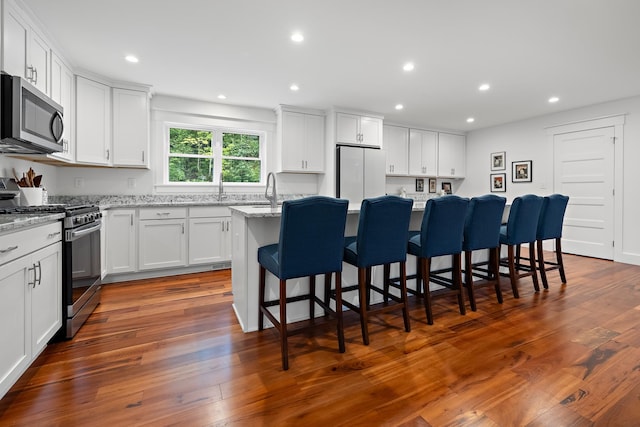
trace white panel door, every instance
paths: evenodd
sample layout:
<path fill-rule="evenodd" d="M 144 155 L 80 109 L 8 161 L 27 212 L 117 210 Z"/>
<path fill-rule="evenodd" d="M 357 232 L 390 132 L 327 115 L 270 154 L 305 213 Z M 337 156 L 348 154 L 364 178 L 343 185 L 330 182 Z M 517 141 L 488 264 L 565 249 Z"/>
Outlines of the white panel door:
<path fill-rule="evenodd" d="M 613 259 L 614 221 L 614 127 L 603 128 L 554 135 L 554 191 L 570 197 L 564 221 L 562 248 L 564 252 L 606 259 Z"/>

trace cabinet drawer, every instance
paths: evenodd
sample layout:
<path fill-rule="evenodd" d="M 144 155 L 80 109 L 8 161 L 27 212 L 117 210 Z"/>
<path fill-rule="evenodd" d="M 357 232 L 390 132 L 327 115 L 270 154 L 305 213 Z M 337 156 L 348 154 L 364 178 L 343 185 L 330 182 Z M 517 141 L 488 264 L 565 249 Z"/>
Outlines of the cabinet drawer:
<path fill-rule="evenodd" d="M 13 233 L 2 235 L 0 246 L 0 264 L 4 264 L 39 249 L 61 240 L 62 233 L 61 222 L 58 221 L 53 223 L 18 231 Z"/>
<path fill-rule="evenodd" d="M 186 218 L 187 208 L 173 207 L 166 207 L 164 208 L 141 208 L 139 212 L 139 216 L 140 220 L 163 219 Z"/>
<path fill-rule="evenodd" d="M 201 206 L 189 208 L 189 218 L 198 218 L 221 217 L 225 217 L 230 216 L 230 212 L 227 207 L 217 206 Z"/>

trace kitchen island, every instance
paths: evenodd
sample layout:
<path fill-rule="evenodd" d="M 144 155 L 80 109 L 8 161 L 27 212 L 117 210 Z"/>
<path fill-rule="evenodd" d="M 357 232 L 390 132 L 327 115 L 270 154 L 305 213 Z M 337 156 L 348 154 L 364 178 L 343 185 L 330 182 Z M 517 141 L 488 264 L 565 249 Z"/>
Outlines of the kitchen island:
<path fill-rule="evenodd" d="M 233 206 L 229 208 L 232 216 L 232 283 L 234 299 L 233 306 L 239 322 L 244 332 L 256 331 L 258 327 L 258 301 L 259 265 L 257 261 L 257 251 L 259 247 L 279 242 L 281 207 L 273 208 L 266 206 Z M 294 322 L 308 318 L 308 302 L 302 301 L 288 304 L 287 308 L 288 322 Z M 349 205 L 345 235 L 355 235 L 357 231 L 360 205 Z M 308 290 L 308 277 L 287 280 L 288 296 L 300 295 Z M 415 202 L 410 224 L 410 229 L 419 231 L 424 209 L 425 202 Z M 266 276 L 266 299 L 277 299 L 279 280 L 269 272 Z M 357 268 L 343 263 L 342 281 L 344 286 L 357 283 Z M 382 266 L 373 267 L 372 275 L 374 282 L 382 283 Z M 415 257 L 407 256 L 407 272 L 412 275 L 415 271 Z M 353 292 L 342 296 L 347 300 L 357 300 L 357 293 Z M 318 296 L 322 294 L 324 280 L 322 279 L 317 287 Z M 397 265 L 392 265 L 391 276 L 398 276 Z M 372 303 L 381 301 L 380 295 L 373 295 Z M 410 283 L 410 287 L 415 288 L 415 283 Z M 436 263 L 433 268 L 439 268 Z M 448 264 L 449 259 L 443 261 Z"/>

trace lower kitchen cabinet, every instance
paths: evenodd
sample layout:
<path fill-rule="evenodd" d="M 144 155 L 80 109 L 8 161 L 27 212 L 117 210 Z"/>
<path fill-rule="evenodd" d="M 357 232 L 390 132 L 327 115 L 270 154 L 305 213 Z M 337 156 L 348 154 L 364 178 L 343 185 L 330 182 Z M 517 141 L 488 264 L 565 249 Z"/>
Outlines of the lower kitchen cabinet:
<path fill-rule="evenodd" d="M 136 232 L 137 228 L 136 209 L 115 209 L 113 210 L 108 210 L 105 248 L 106 252 L 107 274 L 114 274 L 132 272 L 136 270 Z"/>
<path fill-rule="evenodd" d="M 231 259 L 231 219 L 228 208 L 214 207 L 197 207 L 190 208 L 189 217 L 189 233 L 188 237 L 189 259 L 189 265 L 203 264 L 230 261 Z"/>
<path fill-rule="evenodd" d="M 48 342 L 62 325 L 61 252 L 61 223 L 56 223 L 20 231 L 2 237 L 0 265 L 0 321 L 4 326 L 0 330 L 0 399 L 4 395 L 42 351 Z"/>
<path fill-rule="evenodd" d="M 139 227 L 139 237 L 138 266 L 139 270 L 146 270 L 162 268 L 186 266 L 186 255 L 185 218 L 179 218 L 177 219 L 164 219 L 140 220 Z"/>

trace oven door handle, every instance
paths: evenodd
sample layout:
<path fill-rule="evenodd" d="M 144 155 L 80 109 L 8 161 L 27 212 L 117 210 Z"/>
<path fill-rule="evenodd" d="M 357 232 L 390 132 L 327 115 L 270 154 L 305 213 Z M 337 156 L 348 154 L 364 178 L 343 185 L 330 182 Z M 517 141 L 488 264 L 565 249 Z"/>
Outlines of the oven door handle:
<path fill-rule="evenodd" d="M 101 229 L 101 221 L 95 221 L 98 223 L 94 225 L 93 224 L 89 227 L 85 228 L 81 228 L 76 230 L 72 230 L 67 233 L 67 241 L 73 241 L 78 239 L 88 234 L 92 233 Z"/>

